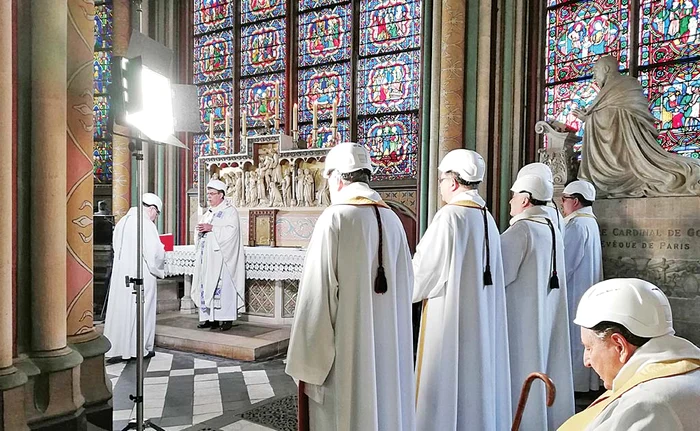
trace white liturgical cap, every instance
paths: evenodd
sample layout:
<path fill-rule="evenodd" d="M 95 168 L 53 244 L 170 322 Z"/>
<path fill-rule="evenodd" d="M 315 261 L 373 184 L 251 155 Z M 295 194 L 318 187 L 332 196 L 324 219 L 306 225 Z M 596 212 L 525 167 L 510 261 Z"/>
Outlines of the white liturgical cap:
<path fill-rule="evenodd" d="M 438 170 L 444 173 L 450 171 L 458 175 L 463 181 L 470 182 L 482 182 L 485 171 L 485 164 L 481 155 L 474 151 L 463 149 L 457 149 L 449 152 L 442 160 L 438 168 Z"/>
<path fill-rule="evenodd" d="M 142 202 L 143 204 L 151 206 L 155 206 L 160 213 L 162 210 L 162 201 L 156 194 L 150 193 L 144 193 L 142 197 Z"/>
<path fill-rule="evenodd" d="M 649 282 L 640 279 L 630 278 L 626 279 L 618 278 L 603 281 L 589 288 L 584 294 L 579 303 L 574 323 L 580 326 L 591 329 L 601 322 L 610 322 L 617 323 L 625 327 L 633 334 L 640 337 L 649 338 L 658 337 L 674 333 L 671 307 L 668 299 L 658 287 Z"/>
<path fill-rule="evenodd" d="M 343 142 L 332 148 L 328 153 L 325 160 L 325 166 L 323 172 L 324 177 L 328 178 L 332 170 L 336 170 L 342 174 L 354 172 L 359 170 L 366 169 L 373 171 L 371 164 L 370 154 L 365 147 L 359 144 L 350 142 Z"/>
<path fill-rule="evenodd" d="M 225 192 L 227 187 L 225 183 L 217 179 L 213 179 L 208 182 L 207 187 L 208 188 Z"/>
<path fill-rule="evenodd" d="M 572 182 L 566 186 L 563 192 L 564 195 L 568 195 L 579 194 L 588 201 L 595 201 L 596 191 L 593 185 L 589 182 L 581 180 L 577 180 Z"/>
<path fill-rule="evenodd" d="M 522 177 L 526 175 L 535 175 L 544 179 L 549 182 L 553 182 L 553 174 L 550 168 L 546 164 L 538 162 L 534 162 L 526 165 L 521 168 L 518 173 L 516 179 L 520 179 Z"/>
<path fill-rule="evenodd" d="M 528 192 L 534 199 L 547 202 L 552 200 L 553 196 L 553 183 L 537 175 L 524 175 L 516 180 L 511 189 L 511 191 L 517 193 L 524 192 Z"/>

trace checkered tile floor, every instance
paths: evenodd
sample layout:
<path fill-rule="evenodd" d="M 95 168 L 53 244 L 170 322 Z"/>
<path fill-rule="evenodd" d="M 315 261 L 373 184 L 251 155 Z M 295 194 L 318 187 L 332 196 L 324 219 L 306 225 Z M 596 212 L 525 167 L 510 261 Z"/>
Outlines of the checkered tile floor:
<path fill-rule="evenodd" d="M 228 431 L 265 431 L 273 429 L 242 420 L 240 415 L 253 408 L 260 402 L 286 397 L 296 392 L 296 387 L 292 379 L 284 373 L 284 364 L 282 358 L 263 362 L 249 363 L 188 353 L 157 349 L 157 356 L 145 361 L 146 371 L 144 382 L 144 416 L 167 430 L 178 430 L 197 431 L 204 429 Z M 133 402 L 128 397 L 135 393 L 136 365 L 132 362 L 107 365 L 106 369 L 113 386 L 113 430 L 122 430 L 136 414 Z"/>

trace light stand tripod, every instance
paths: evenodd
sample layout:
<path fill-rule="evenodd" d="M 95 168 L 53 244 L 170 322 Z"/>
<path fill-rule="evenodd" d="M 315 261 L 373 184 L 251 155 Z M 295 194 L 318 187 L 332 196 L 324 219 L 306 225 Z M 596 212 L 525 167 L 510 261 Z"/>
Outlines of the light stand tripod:
<path fill-rule="evenodd" d="M 144 398 L 143 394 L 144 380 L 144 297 L 143 270 L 143 203 L 139 202 L 137 206 L 137 269 L 135 279 L 126 275 L 126 285 L 132 284 L 136 299 L 137 339 L 136 350 L 137 354 L 136 367 L 136 394 L 129 397 L 136 405 L 136 415 L 135 422 L 130 422 L 122 431 L 134 429 L 142 431 L 148 427 L 159 431 L 166 431 L 149 420 L 144 420 L 144 413 L 143 408 Z M 136 195 L 141 200 L 141 165 L 143 161 L 143 138 L 134 138 L 130 144 L 130 150 L 135 161 Z"/>

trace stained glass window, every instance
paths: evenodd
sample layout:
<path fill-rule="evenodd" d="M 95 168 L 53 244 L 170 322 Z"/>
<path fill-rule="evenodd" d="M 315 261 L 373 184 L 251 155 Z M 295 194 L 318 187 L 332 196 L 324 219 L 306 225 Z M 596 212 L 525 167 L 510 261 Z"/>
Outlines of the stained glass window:
<path fill-rule="evenodd" d="M 206 33 L 231 27 L 233 25 L 232 14 L 233 1 L 227 0 L 194 0 L 194 31 L 195 35 Z"/>
<path fill-rule="evenodd" d="M 300 72 L 298 84 L 299 103 L 299 121 L 303 122 L 312 121 L 313 106 L 316 105 L 318 119 L 330 119 L 332 115 L 333 104 L 335 103 L 338 117 L 347 118 L 349 114 L 350 92 L 351 87 L 350 76 L 350 63 L 343 63 L 306 69 Z"/>
<path fill-rule="evenodd" d="M 299 67 L 307 66 L 335 61 L 349 60 L 351 53 L 351 36 L 350 27 L 352 22 L 351 17 L 351 4 L 345 5 L 304 14 L 300 16 L 299 31 Z"/>
<path fill-rule="evenodd" d="M 374 176 L 375 180 L 391 180 L 408 178 L 415 174 L 417 168 L 418 152 L 418 145 L 420 132 L 418 116 L 414 114 L 399 114 L 377 117 L 371 117 L 361 120 L 359 124 L 358 135 L 359 142 L 369 149 L 374 165 L 378 168 Z"/>
<path fill-rule="evenodd" d="M 641 4 L 640 45 L 640 64 L 645 66 L 655 63 L 665 62 L 700 55 L 700 33 L 698 29 L 698 22 L 700 18 L 698 7 L 698 0 L 642 0 Z"/>
<path fill-rule="evenodd" d="M 660 133 L 659 139 L 663 147 L 667 150 L 683 154 L 692 154 L 695 158 L 700 158 L 700 62 L 692 62 L 657 67 L 640 72 L 640 80 L 650 101 L 651 111 L 658 121 L 657 126 Z"/>
<path fill-rule="evenodd" d="M 420 68 L 420 53 L 416 51 L 378 57 L 373 57 L 360 60 L 358 74 L 358 93 L 359 105 L 358 110 L 360 114 L 372 114 L 376 113 L 418 109 L 420 100 L 419 76 Z"/>
<path fill-rule="evenodd" d="M 626 0 L 594 0 L 578 1 L 548 0 L 547 19 L 545 114 L 547 119 L 561 122 L 581 136 L 583 132 L 583 124 L 570 113 L 573 108 L 586 107 L 596 96 L 598 89 L 591 79 L 592 67 L 601 55 L 610 54 L 619 59 L 621 72 L 629 73 L 632 66 L 638 69 L 637 75 L 650 102 L 650 110 L 658 121 L 659 142 L 666 150 L 693 157 L 700 157 L 700 58 L 700 34 L 698 30 L 699 11 L 698 0 L 640 0 L 639 5 L 639 34 L 629 34 L 632 1 Z M 630 65 L 630 52 L 638 52 L 638 64 Z"/>
<path fill-rule="evenodd" d="M 241 71 L 242 76 L 277 71 L 284 69 L 285 63 L 286 44 L 285 21 L 282 19 L 275 19 L 275 20 L 243 27 L 241 37 L 241 62 L 242 66 Z"/>
<path fill-rule="evenodd" d="M 331 127 L 331 122 L 327 121 L 319 121 L 315 142 L 313 138 L 313 126 L 311 123 L 302 125 L 300 127 L 300 134 L 307 144 L 307 148 L 316 148 L 329 147 L 333 145 L 333 131 Z M 350 124 L 349 120 L 340 120 L 337 122 L 338 132 L 338 141 L 343 142 L 350 141 Z"/>
<path fill-rule="evenodd" d="M 275 117 L 285 118 L 284 103 L 280 103 L 278 109 L 276 105 L 278 92 L 283 101 L 286 96 L 286 86 L 284 78 L 282 74 L 274 74 L 242 79 L 240 94 L 241 112 L 245 112 L 247 129 L 263 128 L 266 122 L 274 121 Z"/>
<path fill-rule="evenodd" d="M 420 1 L 412 0 L 372 0 L 360 2 L 360 55 L 369 55 L 419 47 L 421 22 L 420 17 L 421 6 Z"/>
<path fill-rule="evenodd" d="M 94 179 L 97 184 L 110 184 L 112 180 L 112 164 L 111 135 L 108 130 L 109 97 L 108 93 L 111 82 L 112 38 L 112 17 L 113 11 L 111 1 L 95 1 L 94 28 L 95 41 L 94 50 L 93 73 L 94 84 L 93 91 L 94 106 L 93 111 L 93 137 L 94 141 L 93 164 Z"/>
<path fill-rule="evenodd" d="M 286 0 L 242 0 L 242 11 L 241 22 L 243 24 L 271 18 L 279 17 L 285 15 L 285 6 Z"/>
<path fill-rule="evenodd" d="M 570 3 L 549 9 L 547 14 L 546 79 L 547 83 L 580 78 L 590 75 L 593 64 L 601 55 L 610 54 L 619 59 L 623 70 L 628 67 L 628 56 L 629 0 L 592 0 Z"/>
<path fill-rule="evenodd" d="M 233 50 L 232 30 L 227 30 L 201 36 L 195 38 L 194 65 L 194 83 L 199 84 L 207 82 L 223 80 L 229 80 L 232 78 Z"/>

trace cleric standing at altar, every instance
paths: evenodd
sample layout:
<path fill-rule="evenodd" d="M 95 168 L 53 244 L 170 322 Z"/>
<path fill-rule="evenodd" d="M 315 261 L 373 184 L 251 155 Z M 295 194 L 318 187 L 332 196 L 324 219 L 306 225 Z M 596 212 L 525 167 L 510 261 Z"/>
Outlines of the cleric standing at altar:
<path fill-rule="evenodd" d="M 236 208 L 225 197 L 226 183 L 213 178 L 207 185 L 207 201 L 210 207 L 202 216 L 195 229 L 196 237 L 195 269 L 192 282 L 191 299 L 199 310 L 199 328 L 217 329 L 224 331 L 231 329 L 237 317 L 238 308 L 243 305 L 245 290 L 245 262 L 244 249 L 241 237 L 240 220 Z"/>

